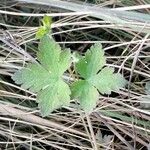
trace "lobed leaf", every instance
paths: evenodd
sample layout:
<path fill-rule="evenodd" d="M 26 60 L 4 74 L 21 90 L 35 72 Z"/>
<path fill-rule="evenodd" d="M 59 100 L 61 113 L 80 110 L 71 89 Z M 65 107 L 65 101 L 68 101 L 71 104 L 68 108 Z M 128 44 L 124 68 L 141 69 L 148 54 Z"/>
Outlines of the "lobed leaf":
<path fill-rule="evenodd" d="M 80 74 L 83 79 L 78 81 L 77 81 L 71 85 L 72 95 L 73 98 L 78 98 L 80 102 L 81 106 L 85 111 L 89 112 L 93 111 L 92 110 L 96 105 L 96 103 L 98 99 L 98 91 L 102 94 L 110 94 L 112 90 L 113 91 L 117 91 L 118 90 L 126 84 L 126 83 L 125 79 L 119 74 L 120 73 L 114 74 L 114 70 L 113 68 L 109 68 L 107 67 L 103 68 L 106 62 L 106 60 L 104 56 L 104 52 L 100 44 L 96 44 L 90 48 L 91 49 L 86 52 L 85 56 L 78 61 L 75 66 L 76 71 Z"/>
<path fill-rule="evenodd" d="M 12 77 L 12 78 L 17 84 L 21 84 L 23 88 L 28 89 L 34 92 L 37 92 L 37 102 L 39 103 L 39 107 L 41 111 L 42 116 L 47 116 L 51 112 L 56 109 L 60 108 L 62 106 L 69 105 L 71 92 L 69 86 L 63 81 L 62 77 L 63 73 L 67 70 L 70 65 L 71 54 L 69 50 L 66 50 L 61 52 L 61 48 L 60 47 L 52 38 L 47 35 L 45 35 L 41 40 L 39 46 L 39 51 L 37 55 L 37 56 L 39 63 L 36 63 L 28 64 L 27 67 L 20 70 L 15 73 Z"/>

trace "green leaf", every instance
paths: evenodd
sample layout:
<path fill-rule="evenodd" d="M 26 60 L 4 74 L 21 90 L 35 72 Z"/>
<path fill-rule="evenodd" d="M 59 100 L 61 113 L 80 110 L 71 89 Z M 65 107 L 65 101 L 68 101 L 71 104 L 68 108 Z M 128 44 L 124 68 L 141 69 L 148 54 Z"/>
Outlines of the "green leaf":
<path fill-rule="evenodd" d="M 52 18 L 46 15 L 45 15 L 42 20 L 43 26 L 48 27 L 50 27 L 52 23 Z"/>
<path fill-rule="evenodd" d="M 122 75 L 118 73 L 114 74 L 114 69 L 112 68 L 107 67 L 103 68 L 106 62 L 106 60 L 104 56 L 104 52 L 100 44 L 95 44 L 86 52 L 85 56 L 84 56 L 75 64 L 75 68 L 78 73 L 80 74 L 83 79 L 78 81 L 77 81 L 71 85 L 72 97 L 73 98 L 78 98 L 80 102 L 82 108 L 87 112 L 88 112 L 92 111 L 95 106 L 98 99 L 98 91 L 102 94 L 110 94 L 112 90 L 113 91 L 116 91 L 120 89 L 121 87 L 125 86 L 126 82 Z"/>
<path fill-rule="evenodd" d="M 43 25 L 39 27 L 39 28 L 36 34 L 36 39 L 40 39 L 45 35 L 49 33 L 52 22 L 52 18 L 48 16 L 45 15 L 42 20 L 42 23 Z"/>
<path fill-rule="evenodd" d="M 34 92 L 37 92 L 37 102 L 39 103 L 39 107 L 41 111 L 42 116 L 47 116 L 51 112 L 56 109 L 60 108 L 62 106 L 69 105 L 71 92 L 69 86 L 63 81 L 62 76 L 63 74 L 67 69 L 70 65 L 71 54 L 69 50 L 65 50 L 61 52 L 61 49 L 59 45 L 51 38 L 47 35 L 45 35 L 41 40 L 39 46 L 38 59 L 39 63 L 36 63 L 28 64 L 27 67 L 20 70 L 15 73 L 12 77 L 12 78 L 17 84 L 21 84 L 23 88 L 28 89 Z"/>
<path fill-rule="evenodd" d="M 39 27 L 38 31 L 36 33 L 36 39 L 39 39 L 43 37 L 47 32 L 46 28 L 44 26 L 40 26 L 42 27 Z"/>

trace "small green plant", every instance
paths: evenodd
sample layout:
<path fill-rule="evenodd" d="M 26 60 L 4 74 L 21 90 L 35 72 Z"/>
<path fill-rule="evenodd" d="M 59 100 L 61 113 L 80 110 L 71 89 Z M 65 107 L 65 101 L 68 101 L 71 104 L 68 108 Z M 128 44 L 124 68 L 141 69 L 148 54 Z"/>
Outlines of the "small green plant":
<path fill-rule="evenodd" d="M 70 68 L 72 62 L 73 62 L 71 58 L 76 56 L 73 54 L 71 54 L 70 50 L 61 50 L 60 46 L 55 42 L 53 38 L 46 33 L 45 33 L 40 36 L 39 50 L 37 54 L 38 63 L 30 63 L 25 67 L 20 70 L 16 71 L 12 78 L 17 84 L 21 84 L 24 89 L 28 89 L 33 92 L 37 93 L 37 100 L 42 116 L 47 116 L 53 111 L 63 106 L 68 106 L 71 98 L 78 99 L 83 110 L 87 112 L 91 112 L 96 105 L 96 103 L 99 98 L 99 93 L 104 94 L 110 94 L 112 90 L 115 91 L 124 86 L 126 82 L 125 81 L 121 74 L 117 73 L 114 74 L 114 68 L 104 67 L 106 60 L 104 56 L 104 52 L 102 49 L 101 44 L 96 44 L 91 47 L 85 54 L 85 56 L 79 56 L 74 63 L 75 69 L 77 74 L 81 76 L 72 83 L 68 83 L 63 80 L 63 75 L 66 70 Z"/>

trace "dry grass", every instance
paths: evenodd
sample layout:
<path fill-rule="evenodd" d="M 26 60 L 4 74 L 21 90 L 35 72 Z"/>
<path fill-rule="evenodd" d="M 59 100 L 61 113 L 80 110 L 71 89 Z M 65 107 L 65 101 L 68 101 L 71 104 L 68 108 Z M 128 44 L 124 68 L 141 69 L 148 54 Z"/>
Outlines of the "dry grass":
<path fill-rule="evenodd" d="M 101 9 L 101 14 L 88 13 L 91 12 L 82 10 L 82 13 L 77 11 L 77 6 L 81 5 L 90 9 L 92 6 L 87 3 L 82 5 L 83 1 L 79 1 L 75 5 L 75 1 L 71 2 L 76 12 L 71 12 L 68 10 L 63 10 L 56 7 L 51 8 L 41 5 L 32 5 L 10 1 L 0 1 L 0 39 L 1 43 L 0 48 L 0 118 L 1 122 L 0 127 L 0 148 L 9 150 L 14 149 L 45 150 L 49 149 L 72 150 L 98 150 L 102 149 L 113 150 L 146 150 L 150 141 L 150 107 L 143 107 L 143 102 L 148 106 L 150 102 L 148 99 L 143 100 L 145 94 L 145 85 L 150 79 L 150 23 L 150 17 L 148 16 L 150 12 L 149 0 L 120 1 L 104 0 L 87 1 L 92 2 L 99 8 L 104 6 L 110 9 Z M 113 93 L 109 96 L 106 95 L 100 96 L 96 107 L 89 117 L 85 114 L 73 100 L 70 106 L 54 112 L 46 118 L 42 118 L 37 107 L 36 98 L 36 94 L 23 89 L 19 86 L 15 85 L 11 78 L 14 71 L 22 67 L 27 63 L 35 60 L 38 41 L 34 38 L 42 15 L 46 13 L 53 17 L 52 33 L 57 42 L 64 48 L 67 47 L 79 51 L 83 54 L 93 43 L 100 42 L 102 43 L 107 59 L 107 65 L 113 67 L 118 71 L 123 74 L 128 81 L 128 86 L 117 93 Z M 137 13 L 123 11 L 123 9 L 128 10 L 133 10 L 142 13 L 143 20 L 140 20 L 141 17 L 136 15 Z M 112 18 L 114 9 L 118 8 L 114 18 Z M 48 0 L 37 0 L 33 2 L 45 2 Z M 67 74 L 63 77 L 70 78 Z M 62 7 L 59 2 L 59 7 Z M 122 9 L 120 14 L 119 9 Z M 102 16 L 106 14 L 108 16 Z"/>

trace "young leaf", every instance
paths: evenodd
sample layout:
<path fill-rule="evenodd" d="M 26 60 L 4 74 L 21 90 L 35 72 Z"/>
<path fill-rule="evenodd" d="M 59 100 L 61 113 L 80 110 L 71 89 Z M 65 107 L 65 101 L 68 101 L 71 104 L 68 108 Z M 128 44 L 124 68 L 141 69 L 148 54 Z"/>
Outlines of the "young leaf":
<path fill-rule="evenodd" d="M 45 35 L 49 33 L 52 22 L 52 18 L 48 16 L 45 15 L 42 20 L 42 23 L 43 25 L 39 27 L 39 28 L 36 34 L 36 39 L 40 39 Z"/>
<path fill-rule="evenodd" d="M 63 74 L 67 69 L 70 65 L 71 54 L 69 50 L 66 50 L 61 52 L 61 49 L 57 43 L 51 38 L 47 35 L 45 35 L 41 40 L 40 44 L 39 45 L 38 60 L 40 63 L 35 64 L 37 63 L 28 64 L 27 67 L 20 70 L 15 73 L 12 77 L 12 78 L 17 84 L 21 84 L 23 88 L 28 89 L 34 92 L 37 92 L 37 102 L 39 103 L 39 107 L 43 116 L 47 116 L 51 112 L 56 109 L 60 108 L 62 106 L 69 105 L 70 101 L 70 96 L 71 92 L 69 86 L 63 81 L 62 76 Z"/>
<path fill-rule="evenodd" d="M 37 32 L 36 33 L 36 37 L 34 38 L 39 39 L 41 38 L 48 32 L 45 26 L 40 26 L 42 27 L 39 27 Z"/>
<path fill-rule="evenodd" d="M 50 27 L 52 23 L 52 18 L 46 15 L 45 15 L 42 20 L 43 26 Z"/>
<path fill-rule="evenodd" d="M 96 44 L 90 48 L 91 49 L 87 51 L 84 57 L 77 62 L 75 66 L 76 72 L 78 72 L 81 76 L 84 79 L 82 80 L 76 81 L 76 82 L 72 84 L 71 88 L 72 92 L 72 97 L 74 98 L 78 98 L 83 109 L 87 112 L 91 112 L 96 105 L 96 101 L 98 100 L 98 91 L 102 94 L 109 94 L 112 92 L 110 91 L 115 91 L 124 86 L 126 82 L 125 83 L 125 79 L 118 73 L 116 74 L 112 73 L 114 72 L 114 69 L 107 67 L 103 68 L 106 62 L 104 55 L 104 52 L 100 44 Z"/>

